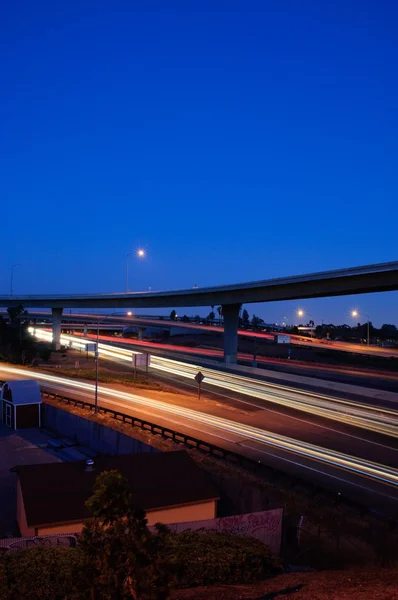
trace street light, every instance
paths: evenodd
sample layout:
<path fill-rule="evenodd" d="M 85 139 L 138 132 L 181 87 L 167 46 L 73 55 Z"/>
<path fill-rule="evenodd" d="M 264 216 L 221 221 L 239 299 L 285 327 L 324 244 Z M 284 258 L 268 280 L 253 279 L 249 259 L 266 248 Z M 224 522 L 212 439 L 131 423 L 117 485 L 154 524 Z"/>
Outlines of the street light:
<path fill-rule="evenodd" d="M 370 343 L 370 320 L 368 315 L 364 315 L 367 319 L 367 344 L 369 347 Z M 358 310 L 354 309 L 353 311 L 352 309 L 351 316 L 354 318 L 359 318 L 360 315 L 359 314 Z"/>
<path fill-rule="evenodd" d="M 128 281 L 129 277 L 129 258 L 131 255 L 131 253 L 127 253 L 129 254 L 126 254 L 126 293 L 128 293 L 129 289 Z M 143 249 L 138 249 L 135 255 L 139 258 L 144 258 L 145 256 L 145 250 Z"/>
<path fill-rule="evenodd" d="M 10 286 L 10 296 L 14 295 L 13 294 L 13 281 L 14 271 L 15 267 L 22 266 L 19 264 L 14 264 L 12 267 L 11 271 Z"/>
<path fill-rule="evenodd" d="M 98 389 L 99 367 L 99 328 L 100 324 L 104 322 L 109 318 L 119 313 L 115 312 L 102 319 L 98 320 L 97 325 L 97 336 L 96 341 L 95 358 L 96 366 L 95 387 L 94 410 L 94 414 L 98 414 Z"/>
<path fill-rule="evenodd" d="M 305 316 L 305 313 L 303 309 L 298 309 L 297 312 L 297 316 L 301 318 Z M 313 328 L 312 330 L 311 328 L 310 333 L 311 339 L 313 336 Z M 312 315 L 311 313 L 307 313 L 308 316 L 312 317 Z M 312 319 L 312 321 L 314 327 L 314 322 Z"/>

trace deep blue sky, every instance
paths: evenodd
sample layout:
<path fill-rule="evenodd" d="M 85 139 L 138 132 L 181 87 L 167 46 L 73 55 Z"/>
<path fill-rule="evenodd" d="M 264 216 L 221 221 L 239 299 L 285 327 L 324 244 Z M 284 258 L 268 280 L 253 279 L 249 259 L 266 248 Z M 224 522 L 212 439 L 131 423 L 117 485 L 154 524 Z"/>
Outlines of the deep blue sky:
<path fill-rule="evenodd" d="M 392 1 L 200 0 L 178 1 L 24 0 L 3 4 L 0 31 L 1 74 L 0 137 L 0 188 L 2 216 L 8 218 L 2 232 L 0 293 L 9 293 L 11 267 L 15 262 L 14 293 L 116 291 L 125 289 L 125 253 L 142 246 L 148 251 L 146 261 L 131 260 L 130 282 L 133 290 L 176 288 L 245 281 L 397 259 L 398 72 L 397 3 Z M 349 308 L 357 306 L 377 323 L 396 322 L 397 293 L 392 294 L 247 307 L 268 320 L 293 319 L 294 309 L 300 305 L 318 319 L 348 321 Z"/>

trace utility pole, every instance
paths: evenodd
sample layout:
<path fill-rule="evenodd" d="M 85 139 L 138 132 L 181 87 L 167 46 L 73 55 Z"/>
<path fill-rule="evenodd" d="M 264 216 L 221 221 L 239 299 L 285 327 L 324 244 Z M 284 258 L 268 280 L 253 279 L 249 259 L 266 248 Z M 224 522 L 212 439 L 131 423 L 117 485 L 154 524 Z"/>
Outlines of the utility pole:
<path fill-rule="evenodd" d="M 129 289 L 128 285 L 129 273 L 129 260 L 130 254 L 129 252 L 126 256 L 126 293 L 128 293 Z"/>
<path fill-rule="evenodd" d="M 15 267 L 22 266 L 19 264 L 14 264 L 12 267 L 11 271 L 10 286 L 10 296 L 14 295 L 13 294 L 13 283 L 14 271 Z"/>

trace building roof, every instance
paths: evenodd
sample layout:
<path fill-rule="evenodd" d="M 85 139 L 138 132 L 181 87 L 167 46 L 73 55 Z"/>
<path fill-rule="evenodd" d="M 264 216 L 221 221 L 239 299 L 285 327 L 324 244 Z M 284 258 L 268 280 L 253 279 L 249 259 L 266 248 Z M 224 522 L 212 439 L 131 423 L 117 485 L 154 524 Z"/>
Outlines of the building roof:
<path fill-rule="evenodd" d="M 69 522 L 80 522 L 90 516 L 84 502 L 91 496 L 96 477 L 101 471 L 116 469 L 127 479 L 134 494 L 134 503 L 146 511 L 216 499 L 220 497 L 208 476 L 185 451 L 159 453 L 140 453 L 96 458 L 93 471 L 85 471 L 85 461 L 17 466 L 12 469 L 18 474 L 21 487 L 28 526 L 32 527 Z"/>
<path fill-rule="evenodd" d="M 13 380 L 5 382 L 1 389 L 1 397 L 7 399 L 7 391 L 11 390 L 13 404 L 17 405 L 36 404 L 41 404 L 42 400 L 40 388 L 37 382 L 32 380 Z"/>

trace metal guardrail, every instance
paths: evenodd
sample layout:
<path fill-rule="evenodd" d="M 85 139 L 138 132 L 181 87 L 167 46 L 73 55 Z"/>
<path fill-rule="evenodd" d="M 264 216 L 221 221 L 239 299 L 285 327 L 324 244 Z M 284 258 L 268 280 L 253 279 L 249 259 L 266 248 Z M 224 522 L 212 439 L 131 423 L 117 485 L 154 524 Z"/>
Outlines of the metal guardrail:
<path fill-rule="evenodd" d="M 298 488 L 310 496 L 322 495 L 334 504 L 343 505 L 364 515 L 372 512 L 369 508 L 340 494 L 328 490 L 316 484 L 311 483 L 297 476 L 285 473 L 282 471 L 262 462 L 225 449 L 190 435 L 176 431 L 166 426 L 156 424 L 146 420 L 109 408 L 98 406 L 99 414 L 110 415 L 117 421 L 121 422 L 162 437 L 166 440 L 185 445 L 189 449 L 195 449 L 203 453 L 231 464 L 237 466 L 271 482 L 282 481 L 291 489 Z M 71 398 L 55 393 L 42 391 L 43 400 L 48 398 L 77 407 L 85 408 L 93 413 L 95 407 L 92 403 L 82 400 Z M 380 514 L 381 519 L 385 517 Z"/>
<path fill-rule="evenodd" d="M 256 461 L 199 439 L 190 435 L 182 433 L 165 426 L 156 424 L 149 421 L 132 416 L 110 408 L 98 406 L 98 413 L 111 415 L 116 420 L 151 433 L 162 436 L 166 440 L 170 439 L 176 443 L 181 443 L 190 448 L 194 448 L 202 452 L 227 461 L 252 471 L 257 471 L 262 468 L 266 468 L 269 472 L 272 471 L 276 474 L 283 474 L 270 467 L 265 465 L 259 461 Z M 41 390 L 43 401 L 47 398 L 51 399 L 77 407 L 88 409 L 90 412 L 94 412 L 95 404 L 83 400 L 71 398 L 60 394 Z M 0 380 L 0 386 L 6 381 Z"/>
<path fill-rule="evenodd" d="M 255 466 L 259 467 L 259 464 L 252 460 L 199 439 L 190 435 L 179 432 L 165 426 L 156 424 L 146 420 L 123 413 L 114 409 L 98 406 L 98 414 L 106 414 L 112 416 L 115 420 L 141 429 L 160 436 L 167 440 L 169 439 L 176 443 L 181 443 L 190 448 L 194 448 L 211 455 L 244 467 Z M 43 400 L 48 398 L 74 406 L 87 409 L 91 412 L 94 411 L 94 404 L 86 401 L 67 397 L 60 394 L 50 392 L 42 391 L 42 396 Z"/>

